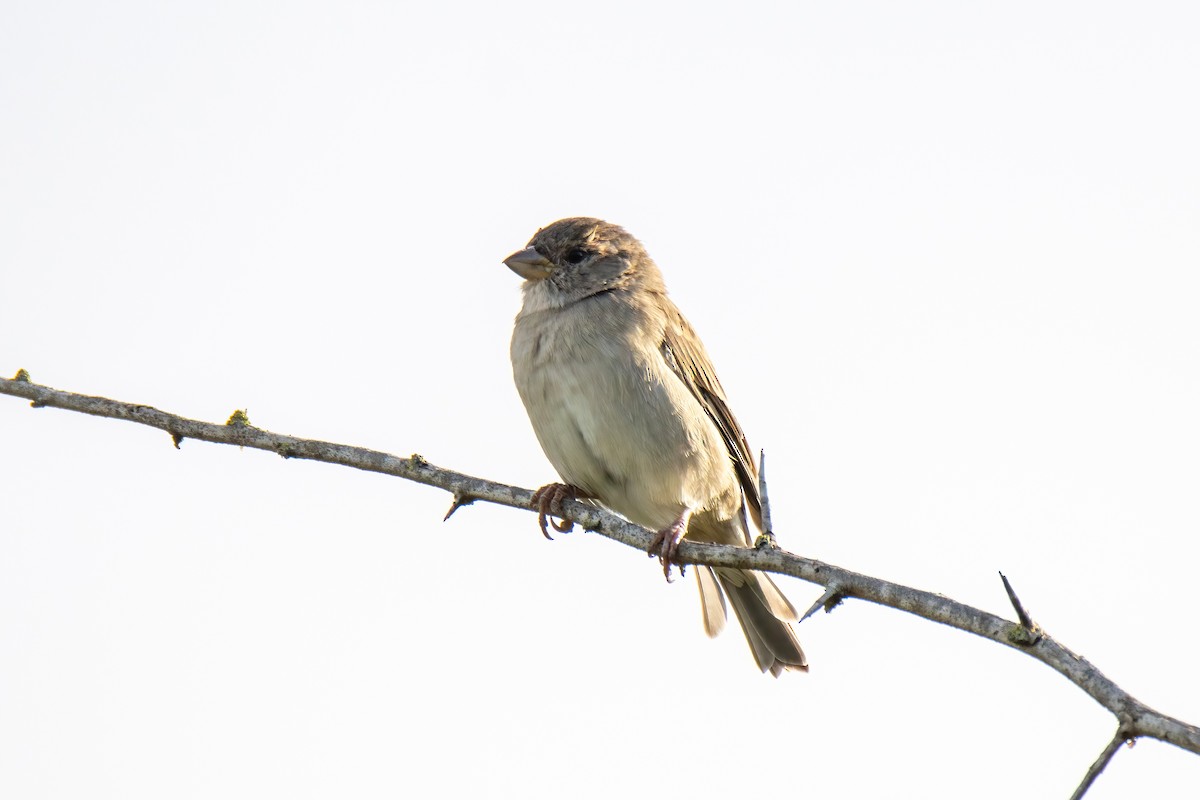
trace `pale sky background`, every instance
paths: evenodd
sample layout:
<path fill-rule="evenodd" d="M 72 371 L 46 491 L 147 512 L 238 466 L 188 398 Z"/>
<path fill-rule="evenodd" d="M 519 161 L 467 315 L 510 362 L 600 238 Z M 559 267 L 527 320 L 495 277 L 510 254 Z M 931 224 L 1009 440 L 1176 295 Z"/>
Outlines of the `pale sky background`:
<path fill-rule="evenodd" d="M 1005 570 L 1037 620 L 1144 702 L 1200 724 L 1196 628 L 1200 466 L 1200 10 L 1192 3 L 494 3 L 6 2 L 0 11 L 0 373 L 221 422 L 237 407 L 266 429 L 372 447 L 531 488 L 553 479 L 512 385 L 507 346 L 520 282 L 500 261 L 556 217 L 591 214 L 622 224 L 644 241 L 706 343 L 754 448 L 767 448 L 777 528 L 785 548 L 1011 615 L 996 571 Z M 773 797 L 1066 798 L 1115 729 L 1113 717 L 1047 667 L 992 643 L 857 601 L 800 625 L 810 675 L 761 676 L 738 630 L 707 640 L 692 579 L 669 586 L 646 556 L 586 533 L 544 541 L 531 514 L 479 503 L 442 524 L 448 494 L 400 480 L 189 440 L 176 452 L 163 432 L 0 399 L 0 796 L 7 798 Z M 1089 798 L 1193 798 L 1200 794 L 1200 757 L 1146 740 L 1118 755 Z M 808 607 L 821 589 L 782 578 L 797 607 Z"/>

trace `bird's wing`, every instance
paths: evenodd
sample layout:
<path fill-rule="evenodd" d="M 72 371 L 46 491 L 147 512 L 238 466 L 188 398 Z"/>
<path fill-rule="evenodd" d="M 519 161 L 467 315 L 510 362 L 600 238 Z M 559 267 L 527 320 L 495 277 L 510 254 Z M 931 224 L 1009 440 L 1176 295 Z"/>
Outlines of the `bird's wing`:
<path fill-rule="evenodd" d="M 669 304 L 667 322 L 660 350 L 666 363 L 687 387 L 719 429 L 732 461 L 755 525 L 761 529 L 761 500 L 759 492 L 757 469 L 743 431 L 728 405 L 727 399 L 708 356 L 690 324 L 673 304 Z"/>

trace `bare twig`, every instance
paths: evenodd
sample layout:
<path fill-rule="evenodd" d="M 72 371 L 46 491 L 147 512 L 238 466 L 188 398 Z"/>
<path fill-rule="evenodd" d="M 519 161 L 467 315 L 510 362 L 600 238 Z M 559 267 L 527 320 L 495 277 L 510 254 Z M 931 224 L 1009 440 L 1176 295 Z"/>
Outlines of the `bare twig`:
<path fill-rule="evenodd" d="M 1070 800 L 1081 800 L 1098 776 L 1106 767 L 1122 744 L 1127 743 L 1132 746 L 1135 741 L 1129 735 L 1122 724 L 1115 735 L 1088 770 L 1080 784 L 1072 795 Z"/>
<path fill-rule="evenodd" d="M 1119 741 L 1140 737 L 1158 739 L 1200 755 L 1200 728 L 1146 707 L 1087 661 L 1043 632 L 1034 642 L 1025 641 L 1026 623 L 1015 623 L 940 595 L 879 579 L 773 548 L 753 549 L 682 541 L 676 559 L 680 563 L 759 570 L 792 576 L 827 588 L 822 605 L 838 598 L 855 598 L 900 610 L 976 635 L 1023 652 L 1059 672 L 1120 720 Z M 451 491 L 457 497 L 474 499 L 530 510 L 533 492 L 436 467 L 418 455 L 402 458 L 374 450 L 283 435 L 252 427 L 242 411 L 226 424 L 207 423 L 170 414 L 148 406 L 60 391 L 30 382 L 26 373 L 12 380 L 0 379 L 0 393 L 29 399 L 34 407 L 55 407 L 98 416 L 132 421 L 168 432 L 177 445 L 183 439 L 195 439 L 271 451 L 287 458 L 306 458 L 395 476 Z M 562 502 L 564 516 L 597 533 L 645 552 L 654 534 L 607 511 L 572 500 Z"/>

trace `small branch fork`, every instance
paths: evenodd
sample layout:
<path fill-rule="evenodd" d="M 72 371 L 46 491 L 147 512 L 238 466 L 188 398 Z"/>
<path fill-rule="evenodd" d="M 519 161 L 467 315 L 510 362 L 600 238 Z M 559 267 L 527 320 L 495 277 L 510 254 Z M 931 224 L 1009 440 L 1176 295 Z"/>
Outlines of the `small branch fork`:
<path fill-rule="evenodd" d="M 1098 776 L 1107 766 L 1122 744 L 1132 747 L 1136 740 L 1129 735 L 1124 724 L 1122 724 L 1115 735 L 1088 770 L 1080 784 L 1069 800 L 1081 800 Z"/>
<path fill-rule="evenodd" d="M 854 598 L 904 611 L 1015 648 L 1059 672 L 1119 719 L 1118 733 L 1089 770 L 1074 797 L 1081 797 L 1124 742 L 1148 736 L 1200 755 L 1200 728 L 1159 712 L 1138 701 L 1082 657 L 1066 648 L 1036 626 L 1017 598 L 1008 579 L 1001 576 L 1019 620 L 1017 624 L 934 593 L 897 584 L 796 555 L 772 546 L 749 548 L 695 543 L 683 540 L 676 554 L 677 563 L 749 569 L 788 575 L 826 588 L 804 617 L 824 606 L 829 611 L 844 599 Z M 135 422 L 167 432 L 176 447 L 189 438 L 270 451 L 286 458 L 305 458 L 394 476 L 450 491 L 455 499 L 447 516 L 478 500 L 530 510 L 534 492 L 436 467 L 417 454 L 404 458 L 374 450 L 274 433 L 251 426 L 243 411 L 234 414 L 226 424 L 202 422 L 163 412 L 152 407 L 57 390 L 31 382 L 24 369 L 12 380 L 0 379 L 0 393 L 28 399 L 35 408 L 54 407 L 92 415 Z M 561 503 L 565 519 L 604 536 L 645 552 L 654 534 L 604 510 L 568 498 Z"/>
<path fill-rule="evenodd" d="M 1081 800 L 1095 780 L 1113 758 L 1122 743 L 1126 743 L 1131 747 L 1136 743 L 1136 737 L 1132 732 L 1131 719 L 1125 712 L 1115 711 L 1120 723 L 1115 735 L 1088 770 L 1078 787 L 1072 795 L 1070 800 Z M 1037 643 L 1043 634 L 1022 604 L 1007 576 L 1000 572 L 1000 577 L 1007 595 L 1021 624 L 1012 628 L 1008 633 L 1009 640 L 1012 644 L 1023 647 L 1029 647 Z"/>

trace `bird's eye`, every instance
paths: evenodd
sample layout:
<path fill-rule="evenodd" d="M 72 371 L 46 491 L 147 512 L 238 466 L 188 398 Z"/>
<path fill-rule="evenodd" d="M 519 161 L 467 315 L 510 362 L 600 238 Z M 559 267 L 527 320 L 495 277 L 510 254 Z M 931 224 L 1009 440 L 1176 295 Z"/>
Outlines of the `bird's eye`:
<path fill-rule="evenodd" d="M 576 247 L 568 251 L 565 256 L 565 262 L 570 265 L 576 265 L 582 262 L 587 257 L 588 253 L 585 249 Z"/>

